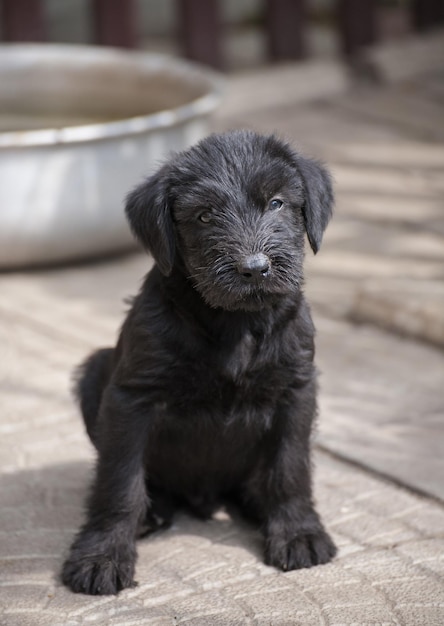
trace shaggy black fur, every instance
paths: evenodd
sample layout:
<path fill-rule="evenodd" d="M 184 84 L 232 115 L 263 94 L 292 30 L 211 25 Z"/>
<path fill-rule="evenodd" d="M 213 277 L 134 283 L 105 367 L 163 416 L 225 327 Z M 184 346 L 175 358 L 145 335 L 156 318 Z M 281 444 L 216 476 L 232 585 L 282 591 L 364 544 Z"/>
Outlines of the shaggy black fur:
<path fill-rule="evenodd" d="M 201 517 L 208 517 L 224 501 L 234 502 L 263 528 L 266 563 L 288 570 L 329 562 L 336 550 L 313 507 L 310 462 L 310 436 L 316 411 L 316 380 L 312 320 L 302 292 L 305 232 L 315 253 L 318 249 L 332 209 L 333 198 L 329 175 L 317 162 L 304 158 L 275 137 L 242 131 L 210 136 L 186 152 L 180 153 L 127 197 L 126 213 L 135 235 L 153 255 L 157 263 L 147 277 L 125 321 L 116 348 L 96 351 L 84 364 L 79 378 L 78 393 L 87 430 L 98 452 L 96 477 L 89 500 L 87 521 L 75 539 L 62 573 L 63 582 L 76 592 L 110 595 L 133 585 L 137 535 L 169 524 L 176 507 L 186 506 Z"/>

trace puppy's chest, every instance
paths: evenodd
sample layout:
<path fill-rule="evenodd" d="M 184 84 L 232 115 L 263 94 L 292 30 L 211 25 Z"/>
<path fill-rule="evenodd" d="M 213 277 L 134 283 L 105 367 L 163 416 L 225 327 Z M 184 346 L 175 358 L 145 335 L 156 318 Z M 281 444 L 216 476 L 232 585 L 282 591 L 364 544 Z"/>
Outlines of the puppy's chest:
<path fill-rule="evenodd" d="M 235 381 L 252 375 L 257 368 L 260 367 L 260 360 L 263 352 L 261 342 L 254 338 L 251 332 L 246 331 L 239 340 L 231 345 L 222 341 L 218 350 L 215 354 L 215 368 L 221 377 Z"/>
<path fill-rule="evenodd" d="M 175 390 L 168 403 L 171 409 L 182 416 L 203 414 L 224 420 L 258 418 L 269 421 L 282 389 L 287 385 L 285 368 L 279 358 L 279 351 L 260 339 L 256 338 L 249 332 L 245 332 L 237 341 L 221 341 L 206 358 L 185 360 L 176 382 Z"/>

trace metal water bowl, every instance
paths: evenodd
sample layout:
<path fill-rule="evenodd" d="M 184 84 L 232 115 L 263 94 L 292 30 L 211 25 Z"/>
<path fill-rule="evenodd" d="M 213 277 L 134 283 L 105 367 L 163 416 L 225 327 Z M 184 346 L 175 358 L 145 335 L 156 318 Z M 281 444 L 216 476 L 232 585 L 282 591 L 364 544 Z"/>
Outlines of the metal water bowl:
<path fill-rule="evenodd" d="M 46 45 L 8 45 L 0 47 L 0 267 L 9 268 L 58 262 L 122 251 L 135 245 L 122 211 L 125 194 L 152 171 L 170 152 L 185 149 L 208 132 L 208 117 L 221 99 L 221 79 L 213 73 L 186 62 L 156 54 L 129 52 L 85 46 Z"/>

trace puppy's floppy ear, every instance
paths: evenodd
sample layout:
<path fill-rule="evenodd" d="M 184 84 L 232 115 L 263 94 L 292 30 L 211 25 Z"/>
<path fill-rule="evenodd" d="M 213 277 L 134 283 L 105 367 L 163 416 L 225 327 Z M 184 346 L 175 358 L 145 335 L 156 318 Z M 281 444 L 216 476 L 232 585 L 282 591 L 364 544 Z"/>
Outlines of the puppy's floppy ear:
<path fill-rule="evenodd" d="M 305 200 L 302 208 L 304 217 L 306 231 L 310 245 L 315 255 L 320 247 L 324 231 L 329 221 L 332 214 L 334 199 L 331 178 L 329 173 L 321 164 L 314 160 L 297 155 L 296 162 L 296 166 L 303 180 Z"/>
<path fill-rule="evenodd" d="M 174 230 L 168 193 L 168 167 L 166 164 L 155 174 L 142 183 L 127 196 L 125 210 L 131 229 L 136 237 L 148 251 L 152 254 L 162 273 L 167 276 L 171 273 L 173 267 L 175 247 Z"/>

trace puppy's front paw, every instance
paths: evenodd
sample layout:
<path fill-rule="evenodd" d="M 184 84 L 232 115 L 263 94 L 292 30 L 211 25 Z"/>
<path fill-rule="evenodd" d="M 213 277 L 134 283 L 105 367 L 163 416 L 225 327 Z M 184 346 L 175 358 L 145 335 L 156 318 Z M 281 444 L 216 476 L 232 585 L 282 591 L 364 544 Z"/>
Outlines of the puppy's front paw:
<path fill-rule="evenodd" d="M 311 533 L 295 534 L 290 540 L 281 535 L 269 536 L 266 541 L 265 560 L 266 564 L 272 565 L 285 571 L 304 568 L 308 568 L 312 566 L 329 562 L 336 555 L 336 548 L 333 542 L 327 533 L 322 529 Z"/>
<path fill-rule="evenodd" d="M 111 546 L 106 549 L 101 546 L 94 547 L 89 545 L 84 545 L 78 540 L 73 545 L 70 555 L 63 565 L 62 574 L 62 582 L 74 592 L 95 595 L 110 595 L 115 594 L 122 590 L 137 585 L 133 582 L 136 555 L 134 546 Z"/>

